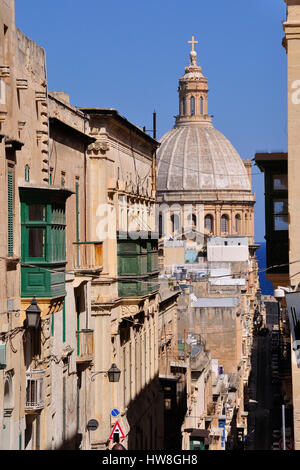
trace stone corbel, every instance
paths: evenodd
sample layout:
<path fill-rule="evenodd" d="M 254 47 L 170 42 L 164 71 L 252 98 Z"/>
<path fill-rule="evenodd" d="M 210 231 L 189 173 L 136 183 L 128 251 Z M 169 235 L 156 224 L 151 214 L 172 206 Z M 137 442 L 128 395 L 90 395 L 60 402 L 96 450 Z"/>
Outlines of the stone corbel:
<path fill-rule="evenodd" d="M 42 91 L 36 91 L 35 93 L 35 97 L 36 101 L 40 101 L 45 102 L 47 101 L 46 92 Z"/>
<path fill-rule="evenodd" d="M 1 123 L 5 122 L 7 115 L 7 111 L 3 110 L 0 110 L 0 123 Z"/>
<path fill-rule="evenodd" d="M 28 80 L 26 79 L 17 79 L 16 82 L 17 89 L 21 90 L 21 89 L 25 90 L 28 89 Z"/>
<path fill-rule="evenodd" d="M 96 138 L 97 138 L 96 142 L 95 142 L 90 145 L 89 145 L 88 149 L 91 153 L 98 154 L 104 154 L 110 149 L 110 145 L 108 137 L 108 135 L 105 128 L 101 128 L 99 133 L 98 133 Z"/>
<path fill-rule="evenodd" d="M 140 310 L 138 305 L 122 305 L 121 308 L 121 319 L 128 317 L 134 316 L 138 314 Z"/>
<path fill-rule="evenodd" d="M 8 65 L 0 65 L 0 77 L 2 78 L 6 78 L 10 76 L 10 66 Z"/>

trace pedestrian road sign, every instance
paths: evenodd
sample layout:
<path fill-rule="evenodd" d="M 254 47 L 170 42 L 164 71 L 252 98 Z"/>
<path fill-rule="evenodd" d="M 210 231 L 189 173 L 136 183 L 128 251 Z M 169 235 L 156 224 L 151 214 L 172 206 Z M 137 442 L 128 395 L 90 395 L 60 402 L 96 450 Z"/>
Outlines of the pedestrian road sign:
<path fill-rule="evenodd" d="M 119 437 L 122 439 L 125 439 L 125 436 L 118 421 L 117 420 L 110 435 L 109 439 L 113 439 L 113 435 L 116 433 L 119 433 Z"/>

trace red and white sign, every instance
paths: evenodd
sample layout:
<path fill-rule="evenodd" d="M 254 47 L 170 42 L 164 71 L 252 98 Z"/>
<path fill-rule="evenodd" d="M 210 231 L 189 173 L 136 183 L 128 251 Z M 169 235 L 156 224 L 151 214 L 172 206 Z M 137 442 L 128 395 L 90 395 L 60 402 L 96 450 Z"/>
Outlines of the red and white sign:
<path fill-rule="evenodd" d="M 120 439 L 125 439 L 125 436 L 120 425 L 118 421 L 117 420 L 113 428 L 113 429 L 109 438 L 110 440 L 113 439 L 113 435 L 116 433 L 120 433 L 119 434 Z"/>
<path fill-rule="evenodd" d="M 286 450 L 294 450 L 294 444 L 292 439 L 288 437 L 286 439 Z M 279 444 L 280 450 L 283 450 L 283 439 L 280 439 Z"/>

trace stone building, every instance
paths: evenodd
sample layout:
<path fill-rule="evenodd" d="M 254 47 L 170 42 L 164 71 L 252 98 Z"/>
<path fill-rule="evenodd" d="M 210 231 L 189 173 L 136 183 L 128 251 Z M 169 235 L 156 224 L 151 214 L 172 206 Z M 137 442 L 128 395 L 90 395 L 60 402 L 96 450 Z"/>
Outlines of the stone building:
<path fill-rule="evenodd" d="M 87 188 L 88 198 L 91 202 L 88 215 L 90 239 L 103 241 L 103 268 L 98 278 L 91 281 L 91 306 L 94 323 L 94 337 L 95 347 L 94 366 L 91 373 L 95 383 L 94 418 L 102 425 L 93 432 L 91 445 L 93 449 L 103 449 L 117 419 L 126 437 L 122 443 L 129 449 L 163 449 L 163 401 L 159 378 L 158 314 L 159 310 L 158 256 L 157 251 L 158 237 L 155 231 L 155 153 L 158 146 L 157 142 L 112 109 L 86 108 L 80 110 L 90 117 L 90 135 L 96 140 L 88 149 L 88 179 Z M 115 363 L 121 372 L 119 383 L 110 383 L 105 372 Z M 121 414 L 116 418 L 111 418 L 110 411 L 117 407 Z"/>
<path fill-rule="evenodd" d="M 2 356 L 4 351 L 7 360 L 1 366 L 0 395 L 1 446 L 6 449 L 44 449 L 86 446 L 86 422 L 82 422 L 82 403 L 89 403 L 90 381 L 84 365 L 89 365 L 93 358 L 87 354 L 91 336 L 88 317 L 90 313 L 88 303 L 91 278 L 79 277 L 73 257 L 74 245 L 85 231 L 85 213 L 75 216 L 77 204 L 85 205 L 84 186 L 85 158 L 87 146 L 94 141 L 85 131 L 87 119 L 82 112 L 70 106 L 65 95 L 48 93 L 45 64 L 45 51 L 16 28 L 14 20 L 14 1 L 1 1 L 1 70 L 1 151 L 3 168 L 1 172 L 1 209 L 7 224 L 3 222 L 1 281 L 1 309 L 0 328 Z M 29 327 L 25 320 L 25 312 L 34 296 L 40 311 L 40 326 L 36 329 Z M 82 325 L 78 321 L 79 309 L 86 318 Z M 81 191 L 77 187 L 78 181 L 82 181 Z M 89 416 L 89 409 L 84 409 L 85 415 Z M 80 218 L 82 223 L 79 231 L 78 224 Z"/>
<path fill-rule="evenodd" d="M 0 91 L 1 214 L 6 223 L 1 224 L 0 267 L 1 291 L 0 342 L 0 446 L 4 449 L 104 449 L 116 420 L 109 412 L 114 408 L 120 409 L 118 420 L 125 436 L 123 442 L 128 449 L 162 449 L 164 444 L 164 399 L 159 377 L 159 358 L 162 348 L 158 334 L 160 321 L 172 324 L 177 294 L 173 293 L 163 302 L 159 297 L 157 251 L 158 237 L 155 231 L 155 212 L 156 182 L 155 154 L 159 143 L 112 109 L 79 109 L 71 105 L 66 92 L 48 92 L 45 64 L 45 51 L 16 28 L 14 20 L 14 0 L 0 0 Z M 36 309 L 39 322 L 35 328 L 29 326 L 26 313 L 27 307 Z M 118 369 L 120 382 L 110 382 L 109 371 Z M 98 420 L 98 429 L 90 431 L 87 425 L 91 419 Z"/>
<path fill-rule="evenodd" d="M 299 237 L 299 189 L 298 178 L 300 171 L 298 154 L 300 142 L 298 129 L 300 117 L 299 102 L 299 80 L 300 46 L 300 0 L 285 0 L 286 6 L 286 19 L 283 23 L 284 36 L 282 44 L 287 54 L 287 112 L 288 148 L 286 153 L 281 152 L 266 154 L 256 154 L 255 159 L 258 166 L 265 174 L 266 229 L 267 251 L 268 279 L 273 282 L 274 289 L 283 286 L 287 292 L 293 293 L 299 291 L 300 274 L 299 265 L 300 254 L 298 241 Z M 295 450 L 300 450 L 300 396 L 299 392 L 300 384 L 300 362 L 297 358 L 297 347 L 292 345 L 295 337 L 295 325 L 290 316 L 291 363 L 283 375 L 283 385 L 292 384 L 292 393 L 294 428 L 294 442 Z M 282 315 L 286 305 L 286 301 L 282 290 L 281 309 Z M 282 335 L 286 337 L 287 327 L 280 323 Z M 299 309 L 295 304 L 294 311 L 299 318 Z"/>
<path fill-rule="evenodd" d="M 286 304 L 285 293 L 290 292 L 293 299 L 294 293 L 299 291 L 299 264 L 300 254 L 298 241 L 299 235 L 299 193 L 298 176 L 300 172 L 298 155 L 300 142 L 298 129 L 300 117 L 299 104 L 299 78 L 298 74 L 300 59 L 300 0 L 285 0 L 286 6 L 286 19 L 283 23 L 284 36 L 282 44 L 287 54 L 287 113 L 288 145 L 287 152 L 259 153 L 255 155 L 256 164 L 265 175 L 266 236 L 267 246 L 267 264 L 268 270 L 267 277 L 273 284 L 274 289 L 281 287 L 285 288 L 280 299 L 282 320 L 285 316 Z M 300 396 L 299 392 L 300 384 L 300 362 L 297 356 L 297 346 L 293 346 L 297 325 L 290 316 L 289 328 L 281 322 L 279 317 L 279 326 L 284 342 L 288 343 L 290 338 L 291 347 L 290 351 L 291 361 L 281 372 L 282 387 L 288 390 L 292 387 L 292 396 L 294 431 L 294 442 L 295 450 L 300 450 Z M 299 317 L 299 309 L 295 302 L 294 310 L 296 314 L 293 318 Z M 286 411 L 290 405 L 289 400 L 286 400 Z"/>

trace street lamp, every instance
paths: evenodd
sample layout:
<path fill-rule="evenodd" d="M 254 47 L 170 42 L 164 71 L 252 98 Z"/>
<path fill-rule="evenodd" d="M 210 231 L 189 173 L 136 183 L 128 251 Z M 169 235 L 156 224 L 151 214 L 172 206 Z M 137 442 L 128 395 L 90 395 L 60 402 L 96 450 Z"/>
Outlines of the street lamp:
<path fill-rule="evenodd" d="M 33 297 L 33 298 L 30 305 L 26 310 L 26 324 L 28 328 L 31 328 L 38 329 L 40 322 L 40 318 L 41 310 L 38 305 L 35 297 Z"/>
<path fill-rule="evenodd" d="M 120 376 L 121 371 L 118 369 L 115 363 L 113 363 L 107 373 L 108 377 L 110 382 L 119 382 Z"/>
<path fill-rule="evenodd" d="M 119 382 L 120 378 L 121 371 L 118 368 L 115 363 L 113 363 L 108 371 L 98 371 L 91 374 L 91 381 L 95 381 L 94 377 L 99 374 L 105 374 L 105 376 L 108 376 L 109 380 L 109 382 Z"/>

